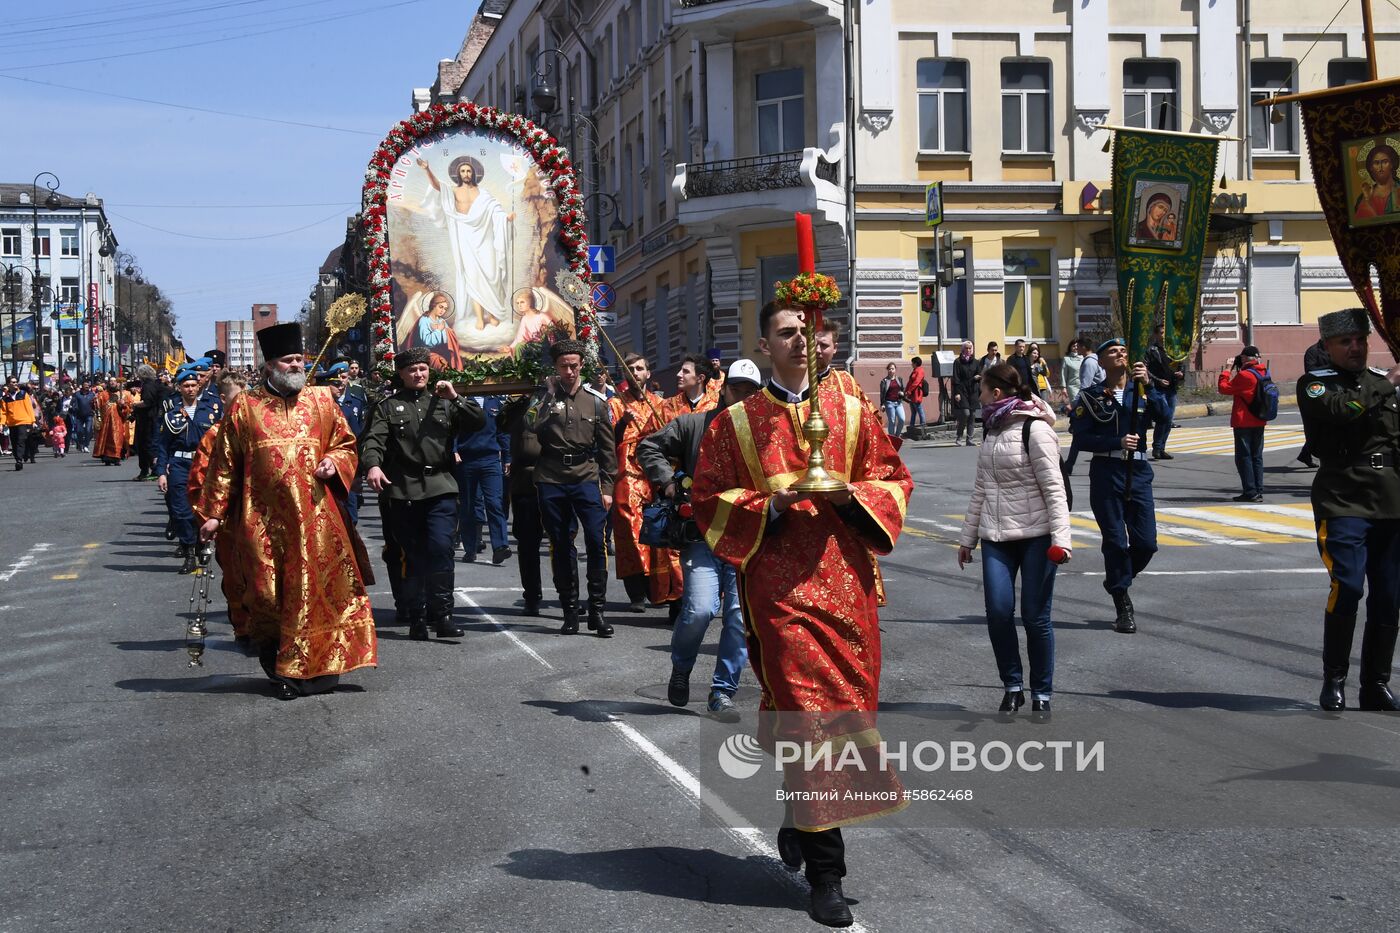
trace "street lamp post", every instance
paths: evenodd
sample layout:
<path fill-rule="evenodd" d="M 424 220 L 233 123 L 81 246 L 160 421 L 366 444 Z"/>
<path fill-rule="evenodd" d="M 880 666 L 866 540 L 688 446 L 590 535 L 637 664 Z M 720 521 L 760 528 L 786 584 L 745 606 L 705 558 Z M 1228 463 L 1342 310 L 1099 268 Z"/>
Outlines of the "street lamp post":
<path fill-rule="evenodd" d="M 17 322 L 19 314 L 18 309 L 24 306 L 22 273 L 28 273 L 31 279 L 30 286 L 32 290 L 35 286 L 33 269 L 18 263 L 4 266 L 4 297 L 10 329 L 10 375 L 19 376 L 19 366 Z M 37 330 L 34 338 L 37 340 Z"/>
<path fill-rule="evenodd" d="M 568 120 L 565 129 L 569 152 L 577 166 L 582 155 L 587 155 L 589 189 L 598 193 L 599 158 L 596 149 L 599 132 L 596 123 L 575 106 L 575 98 L 571 95 L 568 100 Z M 567 65 L 568 58 L 560 48 L 550 48 L 537 53 L 531 87 L 531 99 L 537 114 L 545 118 L 553 116 L 558 111 L 559 95 L 557 88 L 550 78 L 554 70 L 554 61 L 561 60 Z M 627 229 L 621 222 L 616 198 L 611 195 L 602 195 L 611 201 L 611 211 L 615 218 L 608 230 L 611 237 Z M 578 148 L 579 123 L 591 131 L 592 151 L 585 153 Z M 592 232 L 594 238 L 598 238 L 599 230 L 595 222 Z M 593 57 L 585 45 L 583 52 L 591 61 Z M 600 217 L 608 213 L 600 211 Z"/>
<path fill-rule="evenodd" d="M 38 246 L 39 241 L 38 228 L 38 192 L 39 183 L 42 179 L 48 192 L 44 205 L 50 210 L 56 210 L 62 203 L 57 191 L 61 184 L 58 176 L 51 172 L 41 172 L 35 176 L 31 184 L 32 239 L 31 244 L 34 256 L 34 283 L 37 287 L 40 273 Z M 33 299 L 32 308 L 35 329 L 34 364 L 40 390 L 44 389 L 45 385 L 42 357 L 42 343 L 40 335 L 41 324 L 40 305 L 38 298 L 38 288 L 31 288 L 31 295 Z"/>
<path fill-rule="evenodd" d="M 611 214 L 614 218 L 608 228 L 609 237 L 614 238 L 626 232 L 626 226 L 621 223 L 619 205 L 616 195 L 604 192 L 596 191 L 584 197 L 585 210 L 588 204 L 595 199 L 600 199 L 600 206 L 596 216 L 600 219 Z"/>
<path fill-rule="evenodd" d="M 84 304 L 87 309 L 86 322 L 84 333 L 85 351 L 89 364 L 87 368 L 89 373 L 95 370 L 100 340 L 94 340 L 95 334 L 92 329 L 94 319 L 99 329 L 103 326 L 103 320 L 101 315 L 102 271 L 101 259 L 109 258 L 114 253 L 110 243 L 110 231 L 99 225 L 88 233 L 88 255 L 89 289 L 88 294 L 84 296 Z M 102 240 L 101 246 L 95 251 L 99 261 L 93 262 L 92 244 L 94 236 L 100 236 Z M 91 286 L 97 284 L 97 296 L 93 298 Z"/>

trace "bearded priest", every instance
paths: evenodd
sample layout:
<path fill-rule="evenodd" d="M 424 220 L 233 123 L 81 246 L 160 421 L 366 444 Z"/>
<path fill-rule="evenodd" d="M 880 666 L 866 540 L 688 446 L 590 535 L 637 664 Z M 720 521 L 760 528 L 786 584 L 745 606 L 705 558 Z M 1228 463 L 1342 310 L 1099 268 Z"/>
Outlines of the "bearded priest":
<path fill-rule="evenodd" d="M 257 333 L 264 360 L 264 385 L 240 394 L 229 407 L 211 452 L 206 477 L 193 507 L 202 520 L 201 539 L 212 540 L 226 519 L 235 525 L 227 531 L 243 574 L 243 593 L 235 594 L 247 616 L 247 631 L 280 700 L 332 690 L 341 674 L 377 663 L 376 636 L 362 571 L 366 560 L 342 507 L 358 466 L 355 437 L 329 388 L 307 387 L 300 325 L 289 323 L 265 328 Z"/>
<path fill-rule="evenodd" d="M 761 687 L 758 739 L 770 752 L 779 739 L 818 747 L 829 741 L 843 755 L 849 745 L 863 759 L 873 759 L 880 745 L 875 727 L 881 659 L 874 555 L 890 553 L 901 530 L 913 482 L 873 410 L 826 379 L 810 390 L 804 312 L 774 301 L 761 310 L 759 349 L 772 361 L 772 376 L 764 390 L 721 412 L 702 440 L 692 493 L 696 521 L 715 555 L 738 568 L 740 597 L 748 627 L 749 655 Z M 778 852 L 791 868 L 804 864 L 812 887 L 810 916 L 828 926 L 846 926 L 853 921 L 840 885 L 846 870 L 841 827 L 903 808 L 901 787 L 896 774 L 872 763 L 863 787 L 846 787 L 861 804 L 842 794 L 842 775 L 794 767 L 785 768 L 785 784 L 796 802 L 778 835 Z M 816 403 L 831 431 L 824 447 L 827 472 L 842 485 L 836 491 L 815 493 L 791 489 L 805 473 L 810 447 L 801 427 Z M 824 800 L 810 792 L 836 790 L 836 800 Z"/>

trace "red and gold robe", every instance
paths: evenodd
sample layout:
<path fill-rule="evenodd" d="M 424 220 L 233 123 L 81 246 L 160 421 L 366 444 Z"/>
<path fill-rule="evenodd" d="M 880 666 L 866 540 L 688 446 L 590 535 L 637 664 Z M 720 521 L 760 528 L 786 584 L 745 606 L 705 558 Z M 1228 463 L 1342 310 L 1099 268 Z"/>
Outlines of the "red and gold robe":
<path fill-rule="evenodd" d="M 674 420 L 682 415 L 697 412 L 707 412 L 720 406 L 718 396 L 711 397 L 708 392 L 701 396 L 700 400 L 692 406 L 689 400 L 682 393 L 666 398 L 662 404 L 662 414 L 666 423 Z"/>
<path fill-rule="evenodd" d="M 810 404 L 788 405 L 766 389 L 720 413 L 702 444 L 693 493 L 696 520 L 715 554 L 740 570 L 740 595 L 748 628 L 749 658 L 761 686 L 759 740 L 771 749 L 774 741 L 854 743 L 863 758 L 873 758 L 879 739 L 875 726 L 881 658 L 873 555 L 890 553 L 901 530 L 914 481 L 889 443 L 880 418 L 829 380 L 819 385 L 818 400 L 831 432 L 824 448 L 828 473 L 854 487 L 851 504 L 841 511 L 824 497 L 800 502 L 770 520 L 770 497 L 801 479 L 810 449 L 801 432 Z M 793 814 L 799 829 L 814 830 L 858 822 L 903 807 L 896 792 L 894 800 L 797 801 Z M 898 776 L 873 764 L 871 773 L 836 779 L 855 781 L 866 791 L 898 791 Z M 786 774 L 790 789 L 812 788 L 814 782 L 834 777 L 797 768 Z"/>
<path fill-rule="evenodd" d="M 227 602 L 229 621 L 236 636 L 248 636 L 248 614 L 242 605 L 241 596 L 245 588 L 241 565 L 235 560 L 236 552 L 233 545 L 234 529 L 238 526 L 237 507 L 240 497 L 235 495 L 230 498 L 230 511 L 221 524 L 214 540 L 214 556 L 222 572 L 221 589 Z M 210 458 L 224 421 L 220 421 L 204 433 L 192 459 L 188 481 L 188 497 L 191 502 L 197 501 L 207 474 Z"/>
<path fill-rule="evenodd" d="M 104 391 L 99 393 L 96 409 L 97 417 L 93 447 L 93 458 L 120 460 L 125 458 L 128 448 L 127 419 L 131 412 L 125 393 L 120 390 L 114 394 Z"/>
<path fill-rule="evenodd" d="M 825 380 L 830 377 L 838 388 L 844 393 L 858 399 L 879 420 L 884 419 L 880 409 L 864 392 L 857 380 L 849 371 L 831 368 L 821 378 Z M 872 554 L 872 564 L 874 564 L 877 605 L 882 606 L 887 605 L 883 576 L 877 561 Z M 894 438 L 891 443 L 897 454 L 903 441 Z"/>
<path fill-rule="evenodd" d="M 636 447 L 641 440 L 664 426 L 663 399 L 654 393 L 647 393 L 647 400 L 637 399 L 629 392 L 621 392 L 608 401 L 614 427 L 618 468 L 614 489 L 613 523 L 616 572 L 619 579 L 643 574 L 647 578 L 649 602 L 657 605 L 680 598 L 682 579 L 678 554 L 673 550 L 642 545 L 639 540 L 642 523 L 642 508 L 654 498 L 652 488 L 637 460 Z"/>
<path fill-rule="evenodd" d="M 241 393 L 228 409 L 212 446 L 207 472 L 192 505 L 201 521 L 216 517 L 229 526 L 232 563 L 240 566 L 243 591 L 234 595 L 247 615 L 247 632 L 254 641 L 278 640 L 277 675 L 298 680 L 337 674 L 377 664 L 377 645 L 370 605 L 344 517 L 335 497 L 351 487 L 358 464 L 355 439 L 329 388 L 307 387 L 293 399 L 284 399 L 261 387 Z M 336 475 L 328 482 L 312 475 L 324 457 L 335 463 Z"/>
<path fill-rule="evenodd" d="M 713 410 L 714 408 L 721 407 L 721 395 L 725 382 L 725 374 L 722 373 L 718 376 L 712 377 L 706 382 L 705 397 L 709 402 L 709 406 L 706 410 Z"/>

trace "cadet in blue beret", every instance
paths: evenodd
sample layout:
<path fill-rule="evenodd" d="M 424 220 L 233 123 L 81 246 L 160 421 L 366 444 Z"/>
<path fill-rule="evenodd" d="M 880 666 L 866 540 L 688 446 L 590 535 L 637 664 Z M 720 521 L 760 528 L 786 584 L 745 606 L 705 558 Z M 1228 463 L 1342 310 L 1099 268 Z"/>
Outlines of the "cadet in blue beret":
<path fill-rule="evenodd" d="M 222 401 L 201 393 L 201 370 L 196 366 L 184 366 L 176 373 L 179 395 L 173 407 L 161 416 L 156 437 L 156 473 L 160 490 L 164 493 L 171 523 L 179 541 L 182 563 L 179 573 L 186 574 L 194 571 L 197 557 L 206 556 L 212 545 L 204 544 L 202 555 L 198 550 L 195 516 L 188 499 L 188 478 L 194 454 L 205 431 L 218 422 L 222 415 Z"/>

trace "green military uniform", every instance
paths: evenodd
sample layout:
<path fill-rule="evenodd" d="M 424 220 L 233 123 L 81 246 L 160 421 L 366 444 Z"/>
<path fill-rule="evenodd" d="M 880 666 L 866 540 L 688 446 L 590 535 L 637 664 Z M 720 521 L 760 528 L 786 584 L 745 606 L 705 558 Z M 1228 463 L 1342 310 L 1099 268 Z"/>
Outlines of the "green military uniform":
<path fill-rule="evenodd" d="M 604 535 L 608 512 L 600 496 L 612 496 L 617 460 L 609 407 L 600 397 L 585 389 L 580 380 L 571 394 L 561 387 L 537 393 L 525 414 L 525 429 L 539 440 L 540 450 L 534 477 L 538 495 L 541 523 L 551 542 L 552 577 L 565 617 L 561 633 L 572 634 L 578 630 L 578 582 L 577 553 L 573 536 L 575 526 L 583 529 L 587 557 L 588 627 L 602 636 L 611 636 L 613 629 L 603 618 L 608 573 Z"/>
<path fill-rule="evenodd" d="M 1362 710 L 1397 710 L 1400 705 L 1388 688 L 1400 612 L 1400 482 L 1400 397 L 1384 369 L 1370 368 L 1355 372 L 1329 368 L 1310 371 L 1298 381 L 1297 396 L 1308 445 L 1321 462 L 1311 490 L 1319 551 L 1332 583 L 1324 617 L 1323 659 L 1324 683 L 1319 703 L 1326 710 L 1342 710 L 1357 611 L 1365 589 L 1367 614 L 1361 653 L 1359 705 Z M 1324 338 L 1369 333 L 1369 323 L 1364 311 L 1358 309 L 1327 314 L 1318 323 Z"/>
<path fill-rule="evenodd" d="M 454 578 L 453 563 L 457 527 L 458 487 L 454 476 L 453 447 L 456 438 L 480 429 L 486 421 L 479 405 L 460 396 L 450 400 L 438 398 L 431 389 L 416 390 L 400 389 L 373 406 L 360 449 L 361 464 L 366 471 L 378 466 L 387 476 L 391 484 L 379 495 L 386 500 L 386 560 L 398 556 L 399 585 L 396 599 L 399 618 L 408 620 L 411 638 L 425 639 L 430 622 L 442 637 L 460 636 L 463 632 L 451 623 Z M 399 354 L 401 367 L 413 364 L 412 350 Z"/>

